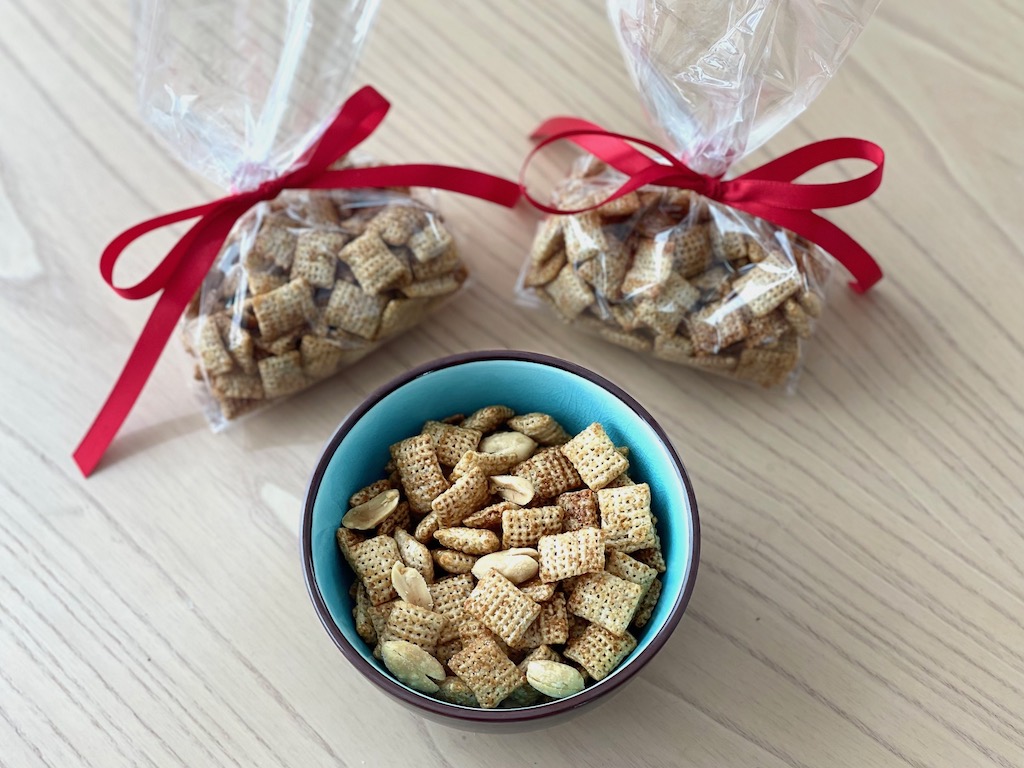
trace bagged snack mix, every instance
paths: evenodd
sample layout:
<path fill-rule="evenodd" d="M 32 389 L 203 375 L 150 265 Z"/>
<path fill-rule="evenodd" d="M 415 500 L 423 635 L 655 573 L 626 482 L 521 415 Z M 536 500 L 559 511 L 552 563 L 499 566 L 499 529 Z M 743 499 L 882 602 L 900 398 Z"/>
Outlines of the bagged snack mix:
<path fill-rule="evenodd" d="M 878 0 L 847 0 L 826 7 L 808 0 L 776 4 L 762 0 L 608 0 L 608 9 L 635 84 L 669 148 L 613 133 L 577 118 L 553 118 L 538 129 L 539 147 L 566 138 L 588 151 L 555 190 L 551 205 L 530 201 L 551 215 L 541 224 L 519 282 L 520 296 L 550 304 L 563 320 L 617 344 L 665 360 L 769 387 L 793 387 L 802 361 L 804 347 L 824 306 L 825 288 L 837 259 L 853 274 L 855 290 L 867 290 L 882 274 L 864 248 L 813 210 L 849 204 L 870 195 L 881 181 L 883 154 L 876 145 L 852 138 L 817 142 L 735 178 L 723 179 L 731 167 L 799 114 L 822 91 L 875 8 Z M 791 183 L 812 168 L 847 157 L 868 160 L 877 167 L 865 176 L 836 184 L 812 185 Z"/>
<path fill-rule="evenodd" d="M 377 0 L 300 0 L 284 4 L 263 0 L 143 0 L 137 6 L 140 95 L 144 118 L 181 161 L 231 193 L 216 201 L 142 222 L 113 240 L 102 256 L 101 272 L 111 287 L 113 267 L 121 252 L 143 233 L 181 221 L 198 219 L 147 278 L 131 288 L 113 288 L 123 298 L 137 299 L 160 293 L 159 300 L 116 386 L 74 457 L 86 475 L 93 469 L 129 411 L 179 320 L 182 338 L 195 363 L 195 375 L 211 425 L 218 429 L 233 419 L 298 392 L 334 374 L 389 339 L 413 327 L 462 286 L 467 275 L 451 232 L 429 199 L 409 191 L 414 187 L 440 187 L 511 206 L 519 195 L 515 183 L 467 169 L 433 165 L 379 165 L 353 158 L 352 151 L 380 125 L 390 105 L 378 92 L 366 86 L 345 101 L 348 83 L 377 8 Z"/>

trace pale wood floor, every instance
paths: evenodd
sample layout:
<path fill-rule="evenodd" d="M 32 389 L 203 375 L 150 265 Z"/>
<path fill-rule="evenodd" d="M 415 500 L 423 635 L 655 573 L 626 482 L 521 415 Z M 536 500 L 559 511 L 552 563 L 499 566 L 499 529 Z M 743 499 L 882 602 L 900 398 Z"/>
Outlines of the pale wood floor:
<path fill-rule="evenodd" d="M 128 2 L 69 3 L 0 0 L 0 467 L 0 766 L 544 765 L 827 766 L 1019 766 L 1024 764 L 1024 258 L 1024 147 L 1024 9 L 1017 0 L 886 3 L 820 101 L 756 157 L 767 158 L 814 139 L 850 134 L 876 140 L 888 151 L 887 179 L 873 199 L 833 215 L 882 260 L 888 276 L 868 298 L 835 290 L 796 398 L 783 399 L 633 356 L 517 308 L 512 290 L 536 217 L 446 195 L 442 203 L 474 271 L 474 284 L 447 312 L 325 385 L 221 436 L 209 433 L 185 384 L 189 367 L 177 344 L 170 348 L 101 472 L 82 481 L 69 456 L 128 353 L 149 308 L 117 300 L 97 277 L 97 257 L 108 238 L 138 219 L 199 202 L 215 191 L 169 158 L 141 125 L 134 103 Z M 304 593 L 296 542 L 301 493 L 321 445 L 349 408 L 392 375 L 446 352 L 495 347 L 525 348 L 568 357 L 617 381 L 654 412 L 681 451 L 696 487 L 704 535 L 700 578 L 689 610 L 668 646 L 616 700 L 562 727 L 533 735 L 480 738 L 419 720 L 373 691 L 345 662 L 322 630 Z M 624 132 L 648 132 L 599 2 L 387 0 L 355 81 L 376 84 L 396 105 L 369 147 L 380 159 L 461 163 L 512 176 L 528 147 L 525 135 L 540 118 L 575 113 Z"/>

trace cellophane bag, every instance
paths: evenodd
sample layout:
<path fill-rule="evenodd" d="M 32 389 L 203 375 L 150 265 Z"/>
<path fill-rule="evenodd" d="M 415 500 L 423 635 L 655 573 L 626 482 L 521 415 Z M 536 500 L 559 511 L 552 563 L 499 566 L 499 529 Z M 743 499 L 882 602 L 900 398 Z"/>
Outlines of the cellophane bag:
<path fill-rule="evenodd" d="M 550 304 L 562 319 L 619 345 L 669 361 L 769 387 L 794 388 L 803 359 L 804 347 L 821 312 L 834 260 L 817 246 L 776 225 L 684 189 L 646 186 L 580 215 L 551 215 L 541 223 L 517 288 L 524 299 Z M 697 172 L 718 178 L 802 112 L 829 81 L 878 4 L 878 0 L 841 0 L 826 4 L 805 0 L 607 0 L 608 11 L 636 87 L 668 150 Z M 553 192 L 553 206 L 570 211 L 605 201 L 626 179 L 622 174 L 586 153 Z"/>
<path fill-rule="evenodd" d="M 207 417 L 214 428 L 321 381 L 417 323 L 463 285 L 467 275 L 449 231 L 429 198 L 416 197 L 406 188 L 381 189 L 291 190 L 256 206 L 238 221 L 183 318 L 182 335 L 187 350 L 195 359 L 195 373 Z M 376 13 L 378 0 L 142 0 L 137 6 L 140 95 L 144 118 L 185 164 L 232 192 L 251 189 L 289 169 L 319 135 L 344 99 L 360 51 Z M 370 160 L 347 159 L 344 165 L 365 165 Z"/>

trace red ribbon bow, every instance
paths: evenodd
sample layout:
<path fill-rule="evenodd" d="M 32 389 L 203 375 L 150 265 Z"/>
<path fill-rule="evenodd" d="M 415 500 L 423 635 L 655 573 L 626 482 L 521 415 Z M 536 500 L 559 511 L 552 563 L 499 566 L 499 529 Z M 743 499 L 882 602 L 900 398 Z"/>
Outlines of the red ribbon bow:
<path fill-rule="evenodd" d="M 285 189 L 382 188 L 400 186 L 425 186 L 457 192 L 513 208 L 519 198 L 519 187 L 512 181 L 464 168 L 427 164 L 415 164 L 333 170 L 329 167 L 370 136 L 384 118 L 390 105 L 373 87 L 364 87 L 348 99 L 317 141 L 290 170 L 252 190 L 232 194 L 205 204 L 152 218 L 127 229 L 108 244 L 99 262 L 102 277 L 120 297 L 136 300 L 161 292 L 155 307 L 109 397 L 73 456 L 84 476 L 94 470 L 140 394 L 182 313 L 211 267 L 234 223 L 256 203 L 273 199 Z M 142 235 L 165 226 L 196 218 L 200 218 L 147 277 L 132 287 L 120 288 L 113 284 L 113 268 L 125 248 Z"/>
<path fill-rule="evenodd" d="M 540 140 L 524 163 L 520 177 L 523 196 L 539 209 L 551 214 L 573 214 L 592 210 L 644 186 L 653 184 L 687 189 L 790 230 L 817 244 L 833 255 L 853 276 L 851 287 L 859 293 L 865 292 L 882 277 L 881 269 L 868 252 L 841 228 L 815 213 L 815 209 L 845 206 L 868 198 L 881 184 L 885 154 L 878 145 L 861 139 L 838 138 L 816 142 L 793 151 L 740 176 L 727 180 L 698 173 L 658 145 L 641 139 L 607 131 L 595 124 L 573 117 L 557 117 L 544 122 L 531 137 Z M 530 161 L 544 146 L 567 138 L 628 177 L 615 193 L 598 203 L 579 209 L 562 209 L 541 203 L 529 194 L 525 184 L 525 174 Z M 815 168 L 841 159 L 860 159 L 875 163 L 875 168 L 861 177 L 841 182 L 822 184 L 795 184 L 794 180 Z M 661 162 L 634 148 L 632 143 L 648 148 L 667 162 Z"/>

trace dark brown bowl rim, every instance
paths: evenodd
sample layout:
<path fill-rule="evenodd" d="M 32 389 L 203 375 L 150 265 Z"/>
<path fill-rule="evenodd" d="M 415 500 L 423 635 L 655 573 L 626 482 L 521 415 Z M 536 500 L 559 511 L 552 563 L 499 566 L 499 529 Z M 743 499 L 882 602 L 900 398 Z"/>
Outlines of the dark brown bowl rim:
<path fill-rule="evenodd" d="M 605 378 L 575 363 L 539 353 L 514 350 L 486 350 L 449 355 L 420 365 L 398 376 L 375 390 L 347 415 L 321 453 L 306 489 L 300 540 L 300 550 L 307 589 L 319 619 L 337 647 L 368 680 L 388 694 L 418 709 L 464 722 L 495 723 L 525 722 L 558 715 L 586 705 L 611 692 L 631 679 L 664 645 L 680 621 L 694 589 L 699 561 L 700 533 L 696 499 L 689 477 L 668 436 L 650 413 L 625 391 Z M 460 707 L 418 695 L 388 677 L 367 662 L 350 644 L 333 620 L 317 584 L 313 570 L 311 537 L 314 501 L 330 460 L 341 441 L 366 412 L 387 395 L 422 375 L 466 363 L 490 360 L 508 360 L 541 364 L 561 369 L 586 379 L 611 392 L 648 423 L 664 444 L 684 485 L 688 498 L 693 534 L 691 538 L 692 566 L 686 581 L 665 623 L 642 652 L 620 672 L 572 697 L 532 707 L 517 709 L 476 709 Z"/>

